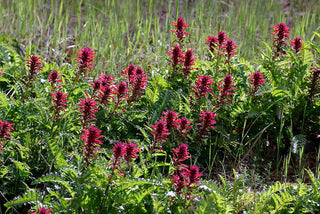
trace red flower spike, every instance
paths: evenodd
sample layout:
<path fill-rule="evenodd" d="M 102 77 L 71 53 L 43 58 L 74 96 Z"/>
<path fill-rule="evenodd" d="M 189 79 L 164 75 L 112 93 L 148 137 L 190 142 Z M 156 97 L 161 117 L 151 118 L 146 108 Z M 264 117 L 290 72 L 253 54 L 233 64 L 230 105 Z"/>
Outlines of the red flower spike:
<path fill-rule="evenodd" d="M 247 87 L 252 90 L 252 95 L 254 95 L 260 85 L 263 85 L 266 80 L 267 79 L 264 79 L 262 74 L 259 72 L 255 72 L 251 75 L 249 75 L 251 83 L 253 84 L 253 88 L 251 87 Z"/>
<path fill-rule="evenodd" d="M 179 129 L 181 134 L 186 135 L 187 135 L 187 134 L 189 130 L 190 129 L 193 127 L 189 126 L 189 124 L 193 123 L 186 118 L 184 117 L 180 119 L 179 124 Z M 188 139 L 186 137 L 182 137 L 186 140 Z"/>
<path fill-rule="evenodd" d="M 182 52 L 180 47 L 177 44 L 176 47 L 175 45 L 171 51 L 168 51 L 168 53 L 171 57 L 171 64 L 174 70 L 176 70 L 176 69 L 178 65 L 183 63 L 184 56 L 183 52 Z"/>
<path fill-rule="evenodd" d="M 80 97 L 80 103 L 77 105 L 81 108 L 77 109 L 83 114 L 78 115 L 81 117 L 82 123 L 82 127 L 86 127 L 91 120 L 96 120 L 95 112 L 99 111 L 98 110 L 97 106 L 95 105 L 99 102 L 94 100 L 90 98 L 81 99 Z"/>
<path fill-rule="evenodd" d="M 166 125 L 164 121 L 159 121 L 158 123 L 157 121 L 155 125 L 150 125 L 153 129 L 154 130 L 150 132 L 154 135 L 154 140 L 156 144 L 156 142 L 167 141 L 166 135 L 167 136 L 171 134 L 167 131 L 169 131 L 166 127 Z"/>
<path fill-rule="evenodd" d="M 125 145 L 121 142 L 118 142 L 118 144 L 117 142 L 113 148 L 114 159 L 116 164 L 118 164 L 118 160 L 123 156 L 125 155 L 126 151 Z"/>
<path fill-rule="evenodd" d="M 164 112 L 162 113 L 166 116 L 165 117 L 161 117 L 161 119 L 165 122 L 166 126 L 166 128 L 170 131 L 171 129 L 175 129 L 178 128 L 179 122 L 178 117 L 179 119 L 179 117 L 175 111 L 170 110 L 166 112 Z"/>
<path fill-rule="evenodd" d="M 130 64 L 127 69 L 122 70 L 125 72 L 122 75 L 122 76 L 127 77 L 130 85 L 132 85 L 134 80 L 135 74 L 136 76 L 136 71 L 135 66 L 134 64 Z"/>
<path fill-rule="evenodd" d="M 279 23 L 275 26 L 273 26 L 274 30 L 271 34 L 276 36 L 273 37 L 273 44 L 276 51 L 276 55 L 284 54 L 286 53 L 282 50 L 283 46 L 287 46 L 287 44 L 284 40 L 289 38 L 289 33 L 292 32 L 288 30 L 291 29 L 284 23 Z"/>
<path fill-rule="evenodd" d="M 213 112 L 209 111 L 201 111 L 200 115 L 199 113 L 200 118 L 198 119 L 202 122 L 195 125 L 199 125 L 201 126 L 198 132 L 198 138 L 202 138 L 207 137 L 207 135 L 209 131 L 209 129 L 214 129 L 213 125 L 216 124 L 216 121 L 213 119 L 218 115 Z"/>
<path fill-rule="evenodd" d="M 100 80 L 101 84 L 101 86 L 105 87 L 107 86 L 111 86 L 112 84 L 113 79 L 114 81 L 113 77 L 110 76 L 106 74 L 102 75 L 99 76 L 101 77 L 97 80 Z"/>
<path fill-rule="evenodd" d="M 94 92 L 100 89 L 101 83 L 102 82 L 98 79 L 99 80 L 95 80 L 92 84 L 92 81 L 90 84 L 92 87 Z"/>
<path fill-rule="evenodd" d="M 131 102 L 140 98 L 147 85 L 147 76 L 142 70 L 138 72 L 142 74 L 135 74 L 132 81 L 132 93 L 130 99 L 129 97 L 129 102 Z"/>
<path fill-rule="evenodd" d="M 184 56 L 184 60 L 183 67 L 180 69 L 183 70 L 184 76 L 186 77 L 190 74 L 192 69 L 196 69 L 190 66 L 195 65 L 194 62 L 196 59 L 197 58 L 193 57 L 193 52 L 190 48 L 189 51 L 188 49 Z"/>
<path fill-rule="evenodd" d="M 208 75 L 204 75 L 202 76 L 198 76 L 196 82 L 196 84 L 191 86 L 192 87 L 191 92 L 194 93 L 197 103 L 202 97 L 204 97 L 213 90 L 213 88 L 209 86 L 211 86 L 214 80 L 210 78 L 212 77 Z"/>
<path fill-rule="evenodd" d="M 173 154 L 174 164 L 174 166 L 179 166 L 181 163 L 182 162 L 190 158 L 192 156 L 188 155 L 190 154 L 188 150 L 188 146 L 186 144 L 182 143 L 181 143 L 178 148 L 174 149 L 176 148 L 171 149 L 173 150 L 175 154 Z"/>
<path fill-rule="evenodd" d="M 173 177 L 172 181 L 174 184 L 177 194 L 181 194 L 183 189 L 184 188 L 186 184 L 184 180 L 184 175 L 183 173 L 179 173 L 179 175 L 173 175 Z"/>
<path fill-rule="evenodd" d="M 114 88 L 115 87 L 106 85 L 105 87 L 101 87 L 98 95 L 99 101 L 101 104 L 106 105 L 111 102 L 110 99 L 115 94 L 114 89 Z"/>
<path fill-rule="evenodd" d="M 51 96 L 52 94 L 52 99 L 55 104 L 55 105 L 50 108 L 53 108 L 55 112 L 57 118 L 60 117 L 59 112 L 59 111 L 63 110 L 63 111 L 67 108 L 65 108 L 67 105 L 68 100 L 65 98 L 67 98 L 67 94 L 65 94 L 61 91 L 57 91 L 54 93 L 50 92 Z"/>
<path fill-rule="evenodd" d="M 301 50 L 302 46 L 302 39 L 300 37 L 296 37 L 294 40 L 290 40 L 291 44 L 293 50 L 297 53 Z"/>
<path fill-rule="evenodd" d="M 82 149 L 84 153 L 86 163 L 90 163 L 90 159 L 93 157 L 96 158 L 97 150 L 101 150 L 102 149 L 98 146 L 104 144 L 99 140 L 98 139 L 103 137 L 103 135 L 100 135 L 101 131 L 97 127 L 91 126 L 87 129 L 83 129 L 84 134 L 80 137 L 85 141 L 85 147 L 83 148 Z"/>
<path fill-rule="evenodd" d="M 228 74 L 229 75 L 226 75 L 223 81 L 223 83 L 221 82 L 219 82 L 217 86 L 220 91 L 220 98 L 219 98 L 216 96 L 215 96 L 218 100 L 220 104 L 228 104 L 228 102 L 224 100 L 228 100 L 230 101 L 231 99 L 227 97 L 233 95 L 233 93 L 229 91 L 231 91 L 237 89 L 234 87 L 232 87 L 233 83 L 232 80 L 232 76 Z M 220 87 L 221 86 L 223 87 Z"/>
<path fill-rule="evenodd" d="M 214 50 L 217 48 L 218 44 L 218 37 L 214 36 L 208 36 L 208 38 L 206 38 L 207 43 L 206 41 L 205 43 L 208 47 L 209 51 L 212 53 L 214 53 Z"/>
<path fill-rule="evenodd" d="M 199 171 L 199 167 L 194 165 L 192 166 L 190 166 L 190 168 L 183 172 L 185 176 L 186 180 L 186 181 L 188 184 L 190 188 L 192 184 L 196 184 L 200 183 L 200 177 L 204 174 L 200 174 Z"/>
<path fill-rule="evenodd" d="M 229 39 L 224 31 L 220 31 L 219 33 L 218 31 L 217 41 L 218 39 L 218 46 L 221 47 L 225 41 L 227 41 Z"/>
<path fill-rule="evenodd" d="M 86 47 L 82 49 L 76 54 L 80 57 L 75 59 L 75 61 L 76 59 L 79 63 L 78 67 L 81 74 L 82 73 L 83 75 L 87 74 L 85 73 L 90 71 L 93 66 L 92 62 L 94 62 L 93 58 L 94 58 L 96 53 L 90 48 L 88 47 Z"/>
<path fill-rule="evenodd" d="M 11 134 L 10 131 L 15 130 L 12 127 L 13 124 L 14 126 L 14 123 L 9 123 L 6 121 L 1 121 L 0 119 L 0 139 L 5 141 L 7 137 L 7 139 L 10 139 L 11 138 Z"/>
<path fill-rule="evenodd" d="M 35 75 L 42 69 L 42 66 L 40 61 L 41 57 L 38 57 L 34 55 L 29 55 L 29 58 L 31 59 L 26 60 L 27 62 L 27 67 L 29 67 L 29 77 L 28 75 L 29 81 L 32 81 L 33 80 Z"/>
<path fill-rule="evenodd" d="M 125 146 L 125 151 L 124 158 L 127 162 L 127 165 L 129 168 L 130 164 L 129 164 L 131 159 L 136 159 L 138 158 L 137 153 L 140 152 L 140 149 L 136 148 L 137 146 L 137 144 L 134 144 L 130 142 L 128 144 L 126 141 Z"/>
<path fill-rule="evenodd" d="M 226 50 L 225 56 L 226 58 L 226 63 L 229 63 L 231 56 L 235 55 L 237 53 L 234 51 L 238 46 L 239 45 L 235 45 L 234 41 L 230 39 L 228 40 L 223 44 L 222 49 Z"/>
<path fill-rule="evenodd" d="M 38 209 L 38 212 L 34 212 L 31 214 L 50 214 L 52 210 L 53 209 L 47 209 L 43 207 L 42 207 Z"/>
<path fill-rule="evenodd" d="M 177 20 L 177 22 L 172 22 L 174 25 L 176 29 L 175 30 L 171 30 L 169 31 L 175 32 L 175 36 L 177 37 L 177 40 L 180 46 L 182 46 L 182 43 L 186 35 L 189 35 L 189 32 L 183 31 L 187 28 L 188 24 L 186 24 L 186 23 L 182 17 L 179 17 Z"/>
<path fill-rule="evenodd" d="M 64 86 L 62 85 L 54 86 L 54 84 L 58 82 L 62 82 L 63 81 L 58 79 L 63 76 L 61 74 L 60 76 L 56 70 L 53 70 L 53 71 L 49 73 L 49 77 L 48 80 L 50 81 L 52 88 L 56 89 L 57 88 Z"/>

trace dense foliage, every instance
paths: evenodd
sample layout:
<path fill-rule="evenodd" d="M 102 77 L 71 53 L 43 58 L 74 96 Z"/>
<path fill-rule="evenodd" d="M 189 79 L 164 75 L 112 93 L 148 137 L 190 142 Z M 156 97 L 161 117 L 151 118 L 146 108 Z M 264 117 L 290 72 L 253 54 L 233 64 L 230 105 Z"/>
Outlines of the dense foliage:
<path fill-rule="evenodd" d="M 221 31 L 202 42 L 207 44 L 206 55 L 201 58 L 188 46 L 190 32 L 184 19 L 180 17 L 173 24 L 172 33 L 174 37 L 167 54 L 167 66 L 158 70 L 151 67 L 143 68 L 131 63 L 121 70 L 121 75 L 116 76 L 103 72 L 91 72 L 95 65 L 95 51 L 85 46 L 77 52 L 76 63 L 59 66 L 54 62 L 42 62 L 41 57 L 29 53 L 24 55 L 18 42 L 14 38 L 3 36 L 0 40 L 1 91 L 0 134 L 1 143 L 0 164 L 0 199 L 2 212 L 25 213 L 29 212 L 42 213 L 213 213 L 241 212 L 260 213 L 266 212 L 319 213 L 319 205 L 318 152 L 320 118 L 319 83 L 320 72 L 318 62 L 320 47 L 310 41 L 290 37 L 290 29 L 286 24 L 280 23 L 274 26 L 272 47 L 267 45 L 259 60 L 252 62 L 237 58 L 237 46 L 226 32 Z M 286 183 L 299 178 L 296 183 Z"/>

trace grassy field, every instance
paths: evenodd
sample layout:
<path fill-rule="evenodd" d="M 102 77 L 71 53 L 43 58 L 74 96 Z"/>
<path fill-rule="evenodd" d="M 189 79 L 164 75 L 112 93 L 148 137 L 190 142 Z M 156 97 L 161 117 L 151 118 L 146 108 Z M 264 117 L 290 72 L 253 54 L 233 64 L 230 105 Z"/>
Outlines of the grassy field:
<path fill-rule="evenodd" d="M 137 63 L 152 67 L 159 68 L 168 62 L 164 56 L 168 50 L 173 36 L 169 30 L 173 28 L 171 21 L 182 15 L 189 25 L 189 30 L 192 34 L 190 45 L 195 51 L 197 57 L 201 58 L 206 51 L 205 40 L 209 35 L 215 35 L 222 30 L 239 45 L 238 56 L 248 59 L 253 59 L 259 56 L 259 51 L 265 48 L 263 42 L 271 43 L 271 37 L 272 26 L 279 22 L 284 22 L 289 26 L 293 36 L 299 36 L 305 40 L 311 40 L 314 31 L 319 31 L 320 6 L 318 0 L 306 1 L 291 1 L 249 0 L 245 1 L 237 0 L 218 1 L 172 0 L 162 1 L 146 0 L 128 1 L 124 0 L 88 1 L 77 1 L 73 0 L 59 1 L 29 0 L 25 1 L 15 0 L 0 0 L 0 27 L 0 33 L 14 36 L 23 44 L 28 52 L 36 53 L 45 57 L 47 61 L 54 61 L 58 63 L 68 63 L 74 58 L 76 50 L 84 46 L 89 46 L 97 52 L 97 72 L 107 71 L 113 73 L 117 73 L 130 63 Z"/>

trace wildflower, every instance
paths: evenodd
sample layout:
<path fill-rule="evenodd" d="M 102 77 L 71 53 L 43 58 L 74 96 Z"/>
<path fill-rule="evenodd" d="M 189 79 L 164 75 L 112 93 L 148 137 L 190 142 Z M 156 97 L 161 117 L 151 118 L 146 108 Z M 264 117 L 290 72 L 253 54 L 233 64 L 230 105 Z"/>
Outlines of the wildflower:
<path fill-rule="evenodd" d="M 214 80 L 210 78 L 212 77 L 208 75 L 199 76 L 197 77 L 196 84 L 192 86 L 191 92 L 193 92 L 195 96 L 197 102 L 203 97 L 205 97 L 208 93 L 212 91 L 213 89 L 213 88 L 209 86 L 211 86 Z"/>
<path fill-rule="evenodd" d="M 225 56 L 226 58 L 226 63 L 229 63 L 231 56 L 235 55 L 237 53 L 234 51 L 238 46 L 239 45 L 235 45 L 234 41 L 230 39 L 228 40 L 223 44 L 222 49 L 226 50 Z"/>
<path fill-rule="evenodd" d="M 86 127 L 90 121 L 91 120 L 96 120 L 95 112 L 99 111 L 98 110 L 96 106 L 96 104 L 99 102 L 94 100 L 90 98 L 81 99 L 80 97 L 80 103 L 77 105 L 81 108 L 77 109 L 83 114 L 80 114 L 82 122 L 82 127 Z"/>
<path fill-rule="evenodd" d="M 186 77 L 190 74 L 192 69 L 194 69 L 194 68 L 190 66 L 195 65 L 194 62 L 196 59 L 197 58 L 193 57 L 193 52 L 190 48 L 189 50 L 187 50 L 185 54 L 184 59 L 183 67 L 180 69 L 183 70 L 184 76 Z"/>
<path fill-rule="evenodd" d="M 142 75 L 144 72 L 141 67 L 138 67 L 135 72 L 136 75 Z"/>
<path fill-rule="evenodd" d="M 127 84 L 124 82 L 120 82 L 116 87 L 116 92 L 114 92 L 116 95 L 117 100 L 116 101 L 114 100 L 116 104 L 114 109 L 119 108 L 124 112 L 126 111 L 120 106 L 119 107 L 120 102 L 128 100 L 129 95 L 126 93 L 130 91 L 127 87 Z"/>
<path fill-rule="evenodd" d="M 290 40 L 291 42 L 292 49 L 297 53 L 301 50 L 302 46 L 302 39 L 300 37 L 296 37 L 294 40 Z"/>
<path fill-rule="evenodd" d="M 184 188 L 186 183 L 185 184 L 184 178 L 184 174 L 180 172 L 179 175 L 173 175 L 173 177 L 172 181 L 174 184 L 177 194 L 181 194 L 183 189 Z"/>
<path fill-rule="evenodd" d="M 175 111 L 170 110 L 166 112 L 164 112 L 162 113 L 166 116 L 165 117 L 161 117 L 161 119 L 165 122 L 166 126 L 166 127 L 169 131 L 174 128 L 177 128 L 178 126 L 179 119 L 178 121 L 178 119 L 179 117 Z"/>
<path fill-rule="evenodd" d="M 218 32 L 217 40 L 218 42 L 218 46 L 221 47 L 222 47 L 222 46 L 225 42 L 226 41 L 229 39 L 224 31 L 219 31 L 221 32 Z"/>
<path fill-rule="evenodd" d="M 154 135 L 154 139 L 155 143 L 162 141 L 166 141 L 168 139 L 165 137 L 171 134 L 167 131 L 169 131 L 166 127 L 166 125 L 164 121 L 159 121 L 158 123 L 157 121 L 155 125 L 150 125 L 153 129 L 154 130 L 150 132 Z"/>
<path fill-rule="evenodd" d="M 289 29 L 291 29 L 284 23 L 279 23 L 275 26 L 273 26 L 274 30 L 271 34 L 274 35 L 273 40 L 274 38 L 273 44 L 275 48 L 276 54 L 277 56 L 281 54 L 285 54 L 285 51 L 282 50 L 283 46 L 285 46 L 287 45 L 285 41 L 284 40 L 289 38 L 289 33 L 290 33 Z"/>
<path fill-rule="evenodd" d="M 127 84 L 124 82 L 120 82 L 116 87 L 116 92 L 118 103 L 121 100 L 128 100 L 126 99 L 122 99 L 129 96 L 129 95 L 125 94 L 130 91 L 127 87 Z"/>
<path fill-rule="evenodd" d="M 42 207 L 38 209 L 38 212 L 34 212 L 31 214 L 50 214 L 52 210 L 53 209 L 47 209 L 43 207 Z"/>
<path fill-rule="evenodd" d="M 96 53 L 90 48 L 89 47 L 85 47 L 76 53 L 80 57 L 75 59 L 76 60 L 80 63 L 79 64 L 78 66 L 80 74 L 81 74 L 85 75 L 93 66 L 92 62 L 94 62 L 93 58 L 94 58 Z"/>
<path fill-rule="evenodd" d="M 29 74 L 28 78 L 30 82 L 31 81 L 33 80 L 35 75 L 42 69 L 42 66 L 40 61 L 41 57 L 38 57 L 34 55 L 29 55 L 30 60 L 29 58 L 27 61 L 27 67 L 29 67 Z"/>
<path fill-rule="evenodd" d="M 218 44 L 217 45 L 218 41 L 218 37 L 214 36 L 208 36 L 208 38 L 206 38 L 207 43 L 206 41 L 205 43 L 208 47 L 210 52 L 213 53 L 214 53 L 214 51 L 216 48 Z"/>
<path fill-rule="evenodd" d="M 200 183 L 200 177 L 204 174 L 200 174 L 199 171 L 199 167 L 194 165 L 192 167 L 191 165 L 189 169 L 184 169 L 187 170 L 183 172 L 185 176 L 186 180 L 186 181 L 188 184 L 188 186 L 192 188 L 191 186 L 192 184 L 196 184 Z"/>
<path fill-rule="evenodd" d="M 122 75 L 122 76 L 127 77 L 128 77 L 128 80 L 131 85 L 132 85 L 133 79 L 134 81 L 134 77 L 136 73 L 135 65 L 134 64 L 130 64 L 127 69 L 122 70 L 125 72 Z"/>
<path fill-rule="evenodd" d="M 84 134 L 80 137 L 85 141 L 85 147 L 81 149 L 85 152 L 84 153 L 86 163 L 90 163 L 90 161 L 91 157 L 97 158 L 96 157 L 97 150 L 101 150 L 102 149 L 98 146 L 104 144 L 98 139 L 103 137 L 103 135 L 100 135 L 101 131 L 97 127 L 91 126 L 87 129 L 83 129 Z"/>
<path fill-rule="evenodd" d="M 188 24 L 186 24 L 186 23 L 182 17 L 179 17 L 177 20 L 177 22 L 172 22 L 174 25 L 176 29 L 170 31 L 175 32 L 175 36 L 176 36 L 178 40 L 177 40 L 180 46 L 184 46 L 182 44 L 184 39 L 186 35 L 189 35 L 189 32 L 183 31 L 187 28 Z"/>
<path fill-rule="evenodd" d="M 124 158 L 127 162 L 127 166 L 129 167 L 130 166 L 129 163 L 131 159 L 136 159 L 138 158 L 137 153 L 140 152 L 140 149 L 136 148 L 137 146 L 137 144 L 134 144 L 130 142 L 128 144 L 126 141 L 125 145 L 125 149 Z"/>
<path fill-rule="evenodd" d="M 13 124 L 14 126 L 14 123 L 9 123 L 6 121 L 4 121 L 0 120 L 0 139 L 5 141 L 7 137 L 7 139 L 10 139 L 11 138 L 11 134 L 10 131 L 15 130 L 12 127 Z"/>
<path fill-rule="evenodd" d="M 188 150 L 188 146 L 186 144 L 182 143 L 181 143 L 178 148 L 174 149 L 176 148 L 171 149 L 174 151 L 173 157 L 174 161 L 174 166 L 179 166 L 181 163 L 182 162 L 190 158 L 192 156 L 188 155 L 190 154 Z M 186 165 L 182 165 L 182 167 L 186 167 Z"/>
<path fill-rule="evenodd" d="M 106 74 L 102 75 L 99 76 L 101 77 L 97 80 L 100 80 L 101 84 L 101 86 L 105 87 L 108 86 L 112 85 L 112 81 L 114 80 L 113 77 Z"/>
<path fill-rule="evenodd" d="M 180 47 L 177 44 L 176 47 L 175 45 L 171 51 L 168 51 L 168 53 L 171 57 L 171 64 L 173 68 L 173 70 L 176 70 L 177 66 L 183 62 L 184 57 L 183 52 L 182 52 Z"/>
<path fill-rule="evenodd" d="M 217 96 L 215 96 L 219 101 L 220 105 L 222 103 L 228 104 L 229 103 L 224 100 L 226 99 L 230 101 L 231 99 L 227 97 L 233 95 L 233 93 L 229 91 L 231 91 L 237 89 L 234 87 L 232 87 L 233 83 L 232 80 L 232 76 L 228 74 L 229 75 L 226 75 L 223 81 L 223 83 L 221 82 L 218 83 L 218 86 L 217 86 L 220 91 L 220 98 L 217 98 Z M 220 87 L 221 86 L 223 87 Z"/>
<path fill-rule="evenodd" d="M 67 96 L 67 94 L 65 94 L 61 91 L 57 91 L 54 93 L 50 92 L 51 96 L 52 94 L 52 99 L 55 104 L 52 108 L 54 109 L 55 113 L 55 114 L 57 118 L 61 116 L 59 116 L 59 111 L 61 110 L 65 110 L 66 108 L 64 107 L 68 105 L 67 104 L 68 100 L 66 100 Z"/>
<path fill-rule="evenodd" d="M 141 69 L 141 73 L 135 74 L 134 78 L 132 82 L 132 92 L 130 98 L 128 99 L 130 104 L 132 101 L 140 98 L 143 91 L 145 91 L 147 81 L 147 77 L 145 73 Z"/>
<path fill-rule="evenodd" d="M 100 89 L 98 96 L 99 99 L 101 104 L 106 105 L 108 104 L 106 103 L 110 103 L 110 99 L 114 94 L 115 93 L 113 89 L 115 89 L 111 86 L 107 85 L 104 88 L 103 85 Z"/>
<path fill-rule="evenodd" d="M 98 80 L 94 80 L 96 81 L 90 83 L 90 85 L 91 85 L 93 89 L 92 96 L 94 96 L 95 92 L 99 90 L 101 86 L 101 82 L 98 78 Z"/>
<path fill-rule="evenodd" d="M 58 79 L 63 76 L 61 74 L 60 76 L 56 70 L 53 70 L 53 71 L 49 73 L 49 78 L 48 78 L 50 82 L 53 89 L 54 89 L 64 86 L 62 85 L 54 86 L 54 84 L 58 82 L 62 82 L 63 81 Z"/>
<path fill-rule="evenodd" d="M 192 122 L 187 119 L 188 118 L 182 117 L 179 121 L 179 128 L 178 128 L 181 134 L 183 135 L 187 135 L 187 134 L 190 128 L 191 129 L 192 127 L 188 125 L 192 123 Z M 188 139 L 184 136 L 182 137 L 186 140 Z"/>
<path fill-rule="evenodd" d="M 259 72 L 255 72 L 251 75 L 248 76 L 252 78 L 250 80 L 253 85 L 253 89 L 252 87 L 247 87 L 252 90 L 252 95 L 255 94 L 255 93 L 260 85 L 263 85 L 266 80 L 267 79 L 264 79 L 262 74 Z"/>
<path fill-rule="evenodd" d="M 216 121 L 213 119 L 218 115 L 213 112 L 209 111 L 201 111 L 200 115 L 199 113 L 200 118 L 198 119 L 202 122 L 195 125 L 199 125 L 201 126 L 198 132 L 198 138 L 200 138 L 200 139 L 207 136 L 209 129 L 214 129 L 213 125 L 216 124 Z"/>

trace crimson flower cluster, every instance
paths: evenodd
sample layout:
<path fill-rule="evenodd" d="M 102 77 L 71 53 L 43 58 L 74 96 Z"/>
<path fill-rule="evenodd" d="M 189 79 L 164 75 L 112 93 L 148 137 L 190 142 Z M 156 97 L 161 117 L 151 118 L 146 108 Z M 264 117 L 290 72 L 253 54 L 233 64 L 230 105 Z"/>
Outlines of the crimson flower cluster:
<path fill-rule="evenodd" d="M 206 38 L 207 43 L 206 41 L 205 43 L 208 47 L 209 51 L 212 53 L 214 53 L 215 50 L 218 46 L 217 41 L 218 43 L 218 37 L 214 36 L 208 36 L 208 38 Z"/>
<path fill-rule="evenodd" d="M 193 55 L 193 51 L 190 49 L 186 51 L 184 57 L 183 66 L 184 67 L 180 68 L 183 72 L 184 76 L 187 77 L 191 72 L 191 70 L 196 69 L 191 66 L 194 65 L 195 65 L 194 62 L 196 59 Z"/>
<path fill-rule="evenodd" d="M 214 95 L 218 100 L 219 105 L 226 104 L 230 104 L 225 100 L 231 101 L 231 98 L 227 97 L 233 95 L 234 94 L 230 91 L 237 89 L 234 87 L 232 87 L 233 83 L 232 76 L 228 74 L 229 75 L 226 75 L 223 81 L 224 82 L 219 82 L 217 86 L 220 92 L 220 96 L 218 99 L 218 97 Z"/>
<path fill-rule="evenodd" d="M 200 76 L 200 75 L 197 77 L 196 84 L 191 86 L 192 87 L 191 92 L 194 93 L 196 101 L 197 102 L 199 102 L 200 99 L 204 97 L 214 89 L 211 86 L 214 80 L 213 79 L 212 80 L 210 75 L 206 75 Z"/>
<path fill-rule="evenodd" d="M 129 81 L 128 86 L 129 84 L 128 91 L 131 91 L 131 94 L 128 99 L 128 102 L 131 103 L 132 101 L 140 99 L 142 94 L 145 90 L 147 85 L 147 74 L 143 71 L 141 67 L 134 68 L 136 67 L 132 64 L 130 65 L 129 65 L 128 69 L 124 69 L 124 73 L 123 76 L 127 76 Z"/>
<path fill-rule="evenodd" d="M 179 17 L 177 20 L 177 22 L 172 22 L 174 25 L 176 29 L 171 30 L 169 31 L 175 32 L 175 35 L 177 39 L 177 43 L 178 42 L 180 47 L 184 47 L 183 46 L 184 39 L 186 35 L 189 35 L 189 32 L 184 31 L 188 26 L 182 17 Z"/>
<path fill-rule="evenodd" d="M 58 113 L 62 110 L 63 112 L 66 108 L 68 100 L 65 98 L 67 98 L 67 94 L 66 94 L 61 91 L 56 91 L 55 93 L 51 92 L 50 93 L 52 97 L 53 103 L 54 101 L 54 106 L 50 107 L 54 110 L 56 118 L 60 118 L 60 114 Z"/>
<path fill-rule="evenodd" d="M 93 66 L 92 62 L 93 63 L 94 62 L 93 58 L 94 58 L 96 53 L 90 48 L 88 47 L 83 47 L 78 53 L 77 51 L 78 58 L 74 59 L 79 62 L 78 69 L 79 67 L 79 74 L 83 74 L 85 76 L 87 72 L 89 72 Z"/>
<path fill-rule="evenodd" d="M 297 37 L 292 40 L 290 40 L 292 48 L 295 52 L 296 53 L 297 53 L 301 50 L 302 46 L 302 39 L 299 37 Z"/>
<path fill-rule="evenodd" d="M 184 161 L 190 158 L 191 158 L 190 154 L 188 150 L 188 146 L 186 144 L 182 143 L 181 143 L 178 148 L 174 148 L 172 149 L 174 153 L 173 152 L 174 167 L 178 167 L 177 170 L 187 168 L 187 166 L 181 163 Z"/>
<path fill-rule="evenodd" d="M 257 71 L 258 72 L 255 72 L 251 75 L 248 76 L 251 77 L 250 80 L 253 85 L 253 87 L 249 87 L 247 88 L 251 89 L 251 90 L 253 96 L 256 92 L 258 90 L 259 86 L 263 85 L 266 80 L 265 78 L 264 80 L 262 73 L 261 73 Z"/>
<path fill-rule="evenodd" d="M 273 40 L 274 40 L 273 43 L 276 54 L 276 56 L 279 56 L 281 54 L 285 54 L 285 51 L 283 50 L 284 46 L 287 46 L 287 44 L 284 40 L 289 38 L 289 33 L 292 32 L 288 30 L 291 29 L 284 23 L 279 23 L 275 26 L 273 26 L 274 30 L 271 34 L 274 35 Z"/>
<path fill-rule="evenodd" d="M 237 53 L 234 51 L 238 46 L 239 45 L 235 45 L 234 41 L 230 39 L 229 39 L 223 44 L 222 49 L 224 49 L 226 51 L 225 55 L 226 59 L 226 63 L 229 63 L 230 61 L 231 56 L 235 55 Z"/>
<path fill-rule="evenodd" d="M 97 127 L 93 126 L 91 126 L 87 129 L 83 129 L 84 134 L 80 137 L 85 141 L 85 147 L 82 148 L 82 149 L 84 153 L 85 159 L 84 159 L 86 163 L 90 163 L 90 160 L 92 157 L 96 159 L 97 150 L 101 150 L 102 149 L 98 146 L 104 144 L 98 139 L 103 137 L 103 135 L 100 135 L 101 131 Z"/>
<path fill-rule="evenodd" d="M 174 184 L 177 194 L 184 194 L 189 197 L 187 198 L 190 199 L 191 197 L 191 189 L 193 189 L 195 188 L 194 184 L 195 185 L 200 183 L 200 177 L 204 174 L 199 173 L 199 167 L 195 165 L 193 165 L 188 168 L 184 168 L 184 171 L 181 172 L 177 175 L 173 175 L 173 177 L 172 181 Z M 186 191 L 185 194 L 183 191 L 185 187 Z"/>
<path fill-rule="evenodd" d="M 0 146 L 1 146 L 1 140 L 2 141 L 6 141 L 6 139 L 10 139 L 11 138 L 11 134 L 10 131 L 15 130 L 12 127 L 13 124 L 14 126 L 14 123 L 8 123 L 10 122 L 0 120 Z M 2 151 L 2 147 L 1 147 L 0 148 L 0 152 Z"/>
<path fill-rule="evenodd" d="M 170 135 L 170 131 L 173 132 L 174 130 L 178 130 L 181 137 L 182 136 L 186 141 L 188 132 L 191 127 L 192 126 L 188 125 L 192 123 L 187 118 L 183 117 L 180 120 L 180 115 L 178 115 L 175 111 L 169 110 L 163 113 L 164 116 L 160 118 L 161 120 L 154 125 L 150 126 L 154 129 L 151 132 L 154 136 L 155 143 L 163 141 L 167 141 L 167 140 L 166 136 Z"/>
<path fill-rule="evenodd" d="M 53 70 L 53 71 L 49 73 L 49 77 L 48 80 L 50 81 L 52 89 L 56 89 L 63 86 L 64 85 L 59 85 L 55 86 L 55 83 L 60 82 L 61 82 L 63 81 L 58 78 L 62 77 L 62 75 L 58 75 L 60 74 L 55 70 Z"/>
<path fill-rule="evenodd" d="M 116 169 L 119 171 L 121 176 L 124 176 L 123 172 L 120 168 L 119 166 L 121 162 L 121 161 L 123 157 L 125 161 L 126 159 L 127 166 L 130 167 L 130 162 L 132 159 L 136 159 L 138 158 L 137 153 L 141 152 L 139 151 L 141 150 L 137 148 L 137 144 L 134 144 L 130 142 L 121 143 L 123 142 L 119 142 L 115 144 L 113 148 L 114 160 L 110 165 L 113 166 L 113 170 Z"/>
<path fill-rule="evenodd" d="M 40 207 L 42 208 L 39 208 L 37 212 L 33 212 L 32 214 L 50 214 L 52 210 L 53 209 L 47 209 L 44 207 Z"/>
<path fill-rule="evenodd" d="M 176 71 L 178 66 L 182 64 L 184 59 L 184 54 L 181 50 L 180 46 L 176 45 L 176 47 L 175 45 L 171 51 L 168 51 L 168 53 L 171 57 L 171 64 L 173 68 L 174 71 Z"/>
<path fill-rule="evenodd" d="M 27 66 L 29 69 L 28 81 L 33 81 L 34 78 L 37 73 L 38 75 L 38 70 L 39 72 L 42 68 L 41 62 L 40 61 L 41 57 L 38 57 L 34 55 L 29 55 L 29 57 L 30 59 L 25 60 L 27 61 Z"/>
<path fill-rule="evenodd" d="M 92 120 L 96 120 L 96 116 L 95 114 L 98 110 L 96 105 L 98 102 L 90 98 L 81 99 L 80 97 L 80 103 L 77 105 L 81 108 L 77 109 L 82 113 L 79 115 L 81 118 L 81 124 L 83 128 L 87 127 L 90 123 Z"/>
<path fill-rule="evenodd" d="M 218 31 L 217 41 L 218 39 L 218 45 L 220 49 L 225 42 L 226 41 L 230 38 L 227 37 L 227 35 L 224 31 L 220 31 L 219 33 Z"/>
<path fill-rule="evenodd" d="M 167 141 L 167 140 L 166 136 L 170 135 L 169 131 L 166 127 L 166 123 L 163 121 L 161 120 L 155 123 L 157 124 L 154 125 L 150 124 L 152 125 L 150 125 L 153 129 L 154 130 L 150 132 L 154 135 L 154 143 L 160 142 L 163 141 Z"/>
<path fill-rule="evenodd" d="M 207 137 L 208 133 L 210 129 L 214 129 L 213 125 L 216 124 L 216 121 L 213 119 L 218 115 L 211 111 L 201 111 L 200 115 L 199 113 L 200 118 L 198 119 L 202 122 L 200 123 L 195 124 L 200 126 L 200 128 L 198 132 L 198 139 L 204 138 Z"/>

